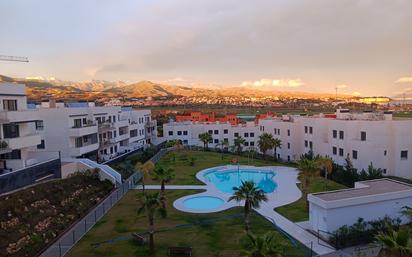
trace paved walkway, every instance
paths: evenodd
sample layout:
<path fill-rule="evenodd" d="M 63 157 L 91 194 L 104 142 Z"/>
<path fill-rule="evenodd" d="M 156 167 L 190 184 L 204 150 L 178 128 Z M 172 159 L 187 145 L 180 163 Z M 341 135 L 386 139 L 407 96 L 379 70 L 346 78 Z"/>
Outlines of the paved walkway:
<path fill-rule="evenodd" d="M 166 184 L 165 189 L 174 190 L 197 190 L 195 189 L 202 190 L 207 190 L 207 186 L 205 185 L 167 185 Z M 160 190 L 161 186 L 159 185 L 145 185 L 145 189 L 152 190 Z M 142 189 L 142 186 L 140 185 L 138 186 L 136 186 L 135 189 Z"/>

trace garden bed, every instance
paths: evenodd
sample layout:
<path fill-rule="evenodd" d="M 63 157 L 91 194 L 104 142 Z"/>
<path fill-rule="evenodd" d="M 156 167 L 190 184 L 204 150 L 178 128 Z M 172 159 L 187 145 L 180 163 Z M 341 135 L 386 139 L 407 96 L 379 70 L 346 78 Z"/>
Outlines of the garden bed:
<path fill-rule="evenodd" d="M 0 257 L 12 257 L 35 256 L 60 234 L 88 212 L 94 206 L 113 190 L 113 185 L 108 181 L 100 181 L 97 175 L 89 172 L 84 173 L 77 173 L 66 179 L 52 181 L 34 186 L 11 194 L 0 197 L 1 204 L 0 209 Z"/>

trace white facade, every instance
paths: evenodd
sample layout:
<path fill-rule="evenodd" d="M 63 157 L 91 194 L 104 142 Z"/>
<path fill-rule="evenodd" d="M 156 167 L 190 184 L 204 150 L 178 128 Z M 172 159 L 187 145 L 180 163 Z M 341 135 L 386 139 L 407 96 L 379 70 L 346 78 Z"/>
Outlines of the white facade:
<path fill-rule="evenodd" d="M 41 138 L 36 128 L 39 118 L 38 112 L 27 108 L 27 98 L 25 90 L 25 85 L 9 83 L 0 83 L 0 169 L 1 173 L 19 170 L 49 159 L 56 158 L 56 153 L 51 153 L 46 156 L 38 153 L 36 148 L 41 142 Z"/>
<path fill-rule="evenodd" d="M 332 233 L 342 226 L 346 225 L 350 226 L 357 222 L 358 218 L 362 218 L 366 221 L 371 221 L 383 218 L 388 215 L 391 219 L 400 218 L 403 223 L 407 222 L 407 218 L 400 213 L 404 206 L 412 207 L 412 186 L 404 183 L 388 179 L 373 180 L 360 182 L 355 183 L 355 188 L 314 194 L 311 194 L 307 197 L 310 204 L 309 220 L 310 228 L 315 231 Z"/>
<path fill-rule="evenodd" d="M 53 104 L 43 104 L 37 109 L 41 120 L 43 121 L 43 130 L 41 134 L 44 141 L 43 149 L 39 150 L 44 152 L 53 151 L 60 151 L 62 158 L 89 158 L 93 160 L 106 161 L 128 151 L 130 151 L 141 148 L 150 143 L 153 135 L 146 132 L 150 121 L 156 129 L 156 123 L 151 120 L 151 114 L 150 110 L 134 110 L 126 108 L 116 107 L 95 107 L 94 104 L 83 103 L 75 105 Z"/>
<path fill-rule="evenodd" d="M 254 141 L 253 146 L 257 148 L 258 137 L 264 132 L 269 133 L 282 141 L 282 148 L 277 150 L 278 158 L 288 161 L 298 160 L 300 156 L 312 150 L 315 154 L 329 156 L 337 163 L 343 165 L 347 156 L 352 160 L 354 167 L 359 170 L 366 169 L 372 163 L 374 167 L 383 169 L 386 175 L 390 175 L 408 178 L 412 178 L 412 128 L 412 120 L 393 120 L 391 114 L 380 114 L 372 113 L 352 114 L 345 110 L 338 110 L 335 116 L 313 116 L 285 115 L 281 117 L 269 117 L 265 119 L 260 119 L 257 124 L 251 122 L 244 125 L 231 126 L 227 123 L 171 122 L 164 125 L 164 137 L 168 140 L 181 139 L 184 144 L 202 146 L 197 135 L 212 130 L 214 146 L 217 140 L 228 139 L 232 146 L 236 132 L 248 141 L 246 148 L 251 146 L 250 141 Z M 244 137 L 247 132 L 254 133 L 252 138 Z M 213 133 L 218 129 L 218 134 Z M 222 133 L 227 129 L 227 134 Z M 273 151 L 267 153 L 272 155 Z"/>

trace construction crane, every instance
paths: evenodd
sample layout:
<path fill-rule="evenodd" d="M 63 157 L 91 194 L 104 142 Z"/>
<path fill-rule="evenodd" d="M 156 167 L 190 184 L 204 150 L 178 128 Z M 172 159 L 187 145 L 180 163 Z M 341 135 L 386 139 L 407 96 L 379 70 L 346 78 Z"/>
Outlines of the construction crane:
<path fill-rule="evenodd" d="M 29 62 L 28 58 L 26 57 L 11 56 L 5 55 L 0 55 L 0 61 L 6 61 L 23 62 Z"/>

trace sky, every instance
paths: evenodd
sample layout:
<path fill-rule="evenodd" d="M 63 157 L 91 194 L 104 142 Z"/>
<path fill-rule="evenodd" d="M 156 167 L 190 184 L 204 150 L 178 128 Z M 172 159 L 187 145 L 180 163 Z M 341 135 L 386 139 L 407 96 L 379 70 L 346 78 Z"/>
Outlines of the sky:
<path fill-rule="evenodd" d="M 412 93 L 412 1 L 406 0 L 211 0 L 204 1 L 180 0 L 0 0 L 0 55 L 28 56 L 30 63 L 0 62 L 0 74 L 16 77 L 40 76 L 79 81 L 102 80 L 134 82 L 144 80 L 191 86 L 241 86 L 271 89 L 316 92 L 334 92 L 337 87 L 340 93 L 359 95 L 396 95 L 405 92 Z"/>

